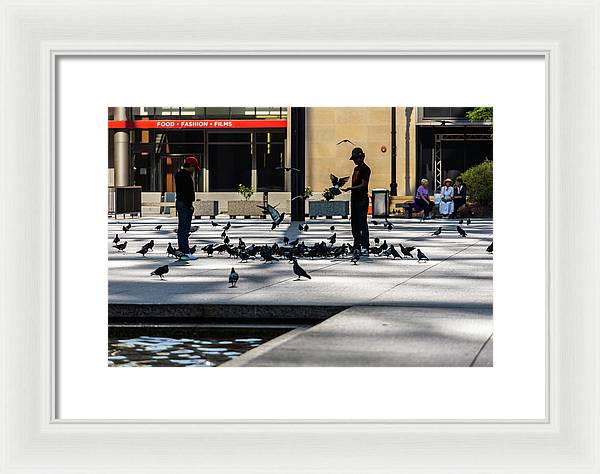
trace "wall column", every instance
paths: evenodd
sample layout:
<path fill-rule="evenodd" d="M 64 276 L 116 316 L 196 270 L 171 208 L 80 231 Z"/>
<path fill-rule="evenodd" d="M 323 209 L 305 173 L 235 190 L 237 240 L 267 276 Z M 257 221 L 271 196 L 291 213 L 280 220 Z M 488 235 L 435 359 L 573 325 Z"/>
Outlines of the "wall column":
<path fill-rule="evenodd" d="M 127 186 L 130 184 L 129 169 L 130 171 L 129 154 L 129 144 L 130 138 L 127 130 L 119 130 L 114 135 L 114 185 L 118 187 Z M 127 120 L 126 107 L 115 107 L 115 120 Z"/>
<path fill-rule="evenodd" d="M 299 170 L 295 172 L 291 171 L 291 198 L 304 195 L 305 181 L 305 161 L 306 123 L 305 108 L 299 107 L 291 107 L 291 166 Z M 305 202 L 303 198 L 291 200 L 291 221 L 304 221 L 305 217 Z"/>

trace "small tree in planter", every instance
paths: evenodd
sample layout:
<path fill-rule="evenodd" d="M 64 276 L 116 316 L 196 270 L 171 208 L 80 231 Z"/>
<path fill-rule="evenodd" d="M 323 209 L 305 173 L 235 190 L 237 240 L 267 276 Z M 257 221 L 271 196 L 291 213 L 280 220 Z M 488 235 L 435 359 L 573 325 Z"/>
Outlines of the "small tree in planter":
<path fill-rule="evenodd" d="M 252 187 L 249 187 L 239 183 L 238 192 L 246 199 L 244 200 L 248 201 L 255 191 Z"/>
<path fill-rule="evenodd" d="M 312 190 L 310 186 L 306 186 L 308 187 L 305 187 L 303 196 L 304 200 L 306 200 L 310 198 L 313 194 Z"/>
<path fill-rule="evenodd" d="M 323 191 L 322 195 L 323 197 L 326 201 L 330 201 L 334 199 L 335 197 L 335 196 L 328 187 Z"/>

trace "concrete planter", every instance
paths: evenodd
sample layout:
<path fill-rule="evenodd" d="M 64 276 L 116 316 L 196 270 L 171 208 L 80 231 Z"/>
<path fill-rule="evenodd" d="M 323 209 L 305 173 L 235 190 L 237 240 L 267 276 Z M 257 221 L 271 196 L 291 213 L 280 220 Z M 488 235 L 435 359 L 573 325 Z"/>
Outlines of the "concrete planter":
<path fill-rule="evenodd" d="M 244 201 L 228 201 L 228 209 L 227 213 L 231 218 L 235 218 L 238 216 L 248 217 L 256 216 L 261 217 L 265 217 L 262 213 L 261 209 L 256 206 L 262 205 L 262 201 L 255 201 L 251 200 L 247 201 L 243 200 Z"/>
<path fill-rule="evenodd" d="M 350 204 L 349 201 L 309 201 L 309 217 L 313 219 L 320 216 L 328 218 L 332 218 L 334 216 L 340 216 L 344 219 L 348 217 Z"/>
<path fill-rule="evenodd" d="M 213 200 L 205 201 L 193 201 L 194 213 L 194 217 L 208 216 L 213 220 L 218 213 L 218 201 Z"/>

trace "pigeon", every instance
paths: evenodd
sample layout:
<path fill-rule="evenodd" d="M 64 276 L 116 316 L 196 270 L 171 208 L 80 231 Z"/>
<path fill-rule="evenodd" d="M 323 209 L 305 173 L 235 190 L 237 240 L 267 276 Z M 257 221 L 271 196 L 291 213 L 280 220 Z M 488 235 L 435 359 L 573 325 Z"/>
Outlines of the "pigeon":
<path fill-rule="evenodd" d="M 129 229 L 129 227 L 128 227 L 124 225 L 123 227 L 122 225 L 122 229 L 125 234 Z"/>
<path fill-rule="evenodd" d="M 158 224 L 160 225 L 157 225 L 154 229 L 158 231 L 161 230 L 162 226 L 162 224 Z"/>
<path fill-rule="evenodd" d="M 337 237 L 337 233 L 334 233 L 333 235 L 329 237 L 329 241 L 332 246 L 335 244 Z"/>
<path fill-rule="evenodd" d="M 189 233 L 192 233 L 196 232 L 199 228 L 199 226 L 192 226 L 190 229 Z"/>
<path fill-rule="evenodd" d="M 440 235 L 442 231 L 442 227 L 440 227 L 442 226 L 438 227 L 439 228 L 430 235 L 434 236 L 438 236 Z"/>
<path fill-rule="evenodd" d="M 274 261 L 278 261 L 280 260 L 269 253 L 267 253 L 264 255 L 263 256 L 265 263 L 267 262 L 271 263 Z"/>
<path fill-rule="evenodd" d="M 301 276 L 306 278 L 311 279 L 310 275 L 299 265 L 296 258 L 293 258 L 293 270 L 295 274 L 299 277 L 295 280 L 300 280 Z"/>
<path fill-rule="evenodd" d="M 332 174 L 330 174 L 330 178 L 332 185 L 328 190 L 335 196 L 340 195 L 342 191 L 341 190 L 342 186 L 344 186 L 347 182 L 349 180 L 349 176 L 343 177 L 344 178 L 339 178 Z"/>
<path fill-rule="evenodd" d="M 463 220 L 462 217 L 459 221 L 459 225 L 462 225 L 463 224 Z"/>
<path fill-rule="evenodd" d="M 221 234 L 221 238 L 225 238 L 226 236 L 227 235 L 225 230 L 223 230 L 223 232 Z"/>
<path fill-rule="evenodd" d="M 307 232 L 309 229 L 309 228 L 308 224 L 305 224 L 303 228 L 303 231 Z"/>
<path fill-rule="evenodd" d="M 466 224 L 469 225 L 470 225 L 471 221 L 470 217 L 468 218 L 467 219 Z"/>
<path fill-rule="evenodd" d="M 247 247 L 246 246 L 246 245 L 242 238 L 240 237 L 238 240 L 238 247 L 243 248 Z"/>
<path fill-rule="evenodd" d="M 356 145 L 351 141 L 348 139 L 344 139 L 340 141 L 335 145 L 339 145 L 343 143 L 349 143 L 354 146 Z"/>
<path fill-rule="evenodd" d="M 193 254 L 192 255 L 196 252 L 197 246 L 198 245 L 195 245 L 189 248 L 189 254 Z"/>
<path fill-rule="evenodd" d="M 230 238 L 226 235 L 223 241 L 224 243 L 225 244 L 229 244 L 230 240 Z"/>
<path fill-rule="evenodd" d="M 400 243 L 400 247 L 402 254 L 411 258 L 415 258 L 414 257 L 411 252 L 415 250 L 415 247 L 410 247 L 412 246 L 405 247 L 401 244 Z"/>
<path fill-rule="evenodd" d="M 168 265 L 164 265 L 159 267 L 149 274 L 152 276 L 153 275 L 158 275 L 162 281 L 164 279 L 163 276 L 164 274 L 168 273 L 169 269 L 169 267 Z"/>
<path fill-rule="evenodd" d="M 236 287 L 236 284 L 239 279 L 239 275 L 238 274 L 235 270 L 233 266 L 229 275 L 229 283 L 231 284 L 230 288 Z"/>
<path fill-rule="evenodd" d="M 357 248 L 353 251 L 353 255 L 350 261 L 355 265 L 357 264 L 357 263 L 360 259 L 360 252 Z"/>
<path fill-rule="evenodd" d="M 216 227 L 221 225 L 213 221 L 211 221 L 212 226 L 215 227 Z"/>
<path fill-rule="evenodd" d="M 215 247 L 214 248 L 213 250 L 219 253 L 221 253 L 225 251 L 228 247 L 228 245 L 224 243 L 222 244 L 220 244 Z"/>
<path fill-rule="evenodd" d="M 166 252 L 168 255 L 173 255 L 175 254 L 175 250 L 170 242 L 169 242 L 167 247 Z"/>
<path fill-rule="evenodd" d="M 417 254 L 418 260 L 420 263 L 423 259 L 424 260 L 428 261 L 430 259 L 419 249 L 417 249 Z"/>
<path fill-rule="evenodd" d="M 385 225 L 385 226 L 389 232 L 390 231 L 393 229 L 393 224 L 390 222 L 386 222 Z"/>
<path fill-rule="evenodd" d="M 115 244 L 119 244 L 118 243 L 120 240 L 119 236 L 117 235 L 119 234 L 116 234 L 114 240 L 113 238 L 113 243 Z"/>
<path fill-rule="evenodd" d="M 147 252 L 148 252 L 148 248 L 146 246 L 142 246 L 142 248 L 135 253 L 141 253 L 144 258 Z"/>
<path fill-rule="evenodd" d="M 493 253 L 493 241 L 486 249 L 487 252 L 489 253 Z"/>
<path fill-rule="evenodd" d="M 127 245 L 127 243 L 126 241 L 120 244 L 113 245 L 114 248 L 117 248 L 118 251 L 120 251 L 124 252 Z"/>
<path fill-rule="evenodd" d="M 390 247 L 390 255 L 394 257 L 394 259 L 399 258 L 403 259 L 402 258 L 400 254 L 398 252 L 394 247 L 392 244 Z"/>
<path fill-rule="evenodd" d="M 462 236 L 460 237 L 466 237 L 467 235 L 467 234 L 464 230 L 460 225 L 457 225 L 456 228 L 457 232 Z"/>
<path fill-rule="evenodd" d="M 183 252 L 177 249 L 177 250 L 174 251 L 173 256 L 179 260 L 180 260 L 186 255 Z"/>
<path fill-rule="evenodd" d="M 335 230 L 335 226 L 333 225 L 331 226 L 330 227 L 330 231 L 334 232 Z"/>
<path fill-rule="evenodd" d="M 231 228 L 231 224 L 229 220 L 228 223 L 225 225 L 224 230 L 226 231 L 230 229 Z"/>
<path fill-rule="evenodd" d="M 151 251 L 153 251 L 153 248 L 155 244 L 154 240 L 153 239 L 151 240 L 142 247 L 144 247 Z"/>
<path fill-rule="evenodd" d="M 303 230 L 303 228 L 302 224 L 299 224 L 298 226 L 298 230 L 301 231 Z"/>
<path fill-rule="evenodd" d="M 250 256 L 247 252 L 242 250 L 242 251 L 239 252 L 239 256 L 241 261 L 241 263 L 243 263 L 247 262 L 250 257 Z M 255 258 L 253 257 L 252 257 L 253 259 Z"/>
<path fill-rule="evenodd" d="M 299 238 L 297 238 L 294 240 L 289 242 L 289 245 L 293 247 L 295 247 L 299 242 Z"/>
<path fill-rule="evenodd" d="M 270 205 L 270 204 L 265 205 L 267 206 L 256 206 L 263 210 L 263 212 L 268 213 L 270 216 L 274 224 L 276 224 L 272 228 L 276 227 L 282 222 L 285 215 L 285 213 L 279 213 L 279 212 L 275 207 Z"/>
<path fill-rule="evenodd" d="M 284 170 L 287 172 L 292 171 L 299 171 L 301 170 L 293 167 L 286 167 L 279 166 L 274 168 L 274 169 L 279 170 L 283 169 Z"/>
<path fill-rule="evenodd" d="M 131 229 L 132 225 L 133 224 L 129 223 L 126 225 L 126 227 L 128 230 Z"/>
<path fill-rule="evenodd" d="M 207 253 L 209 257 L 211 257 L 214 250 L 213 245 L 214 244 L 209 244 L 201 249 Z"/>
<path fill-rule="evenodd" d="M 382 251 L 387 249 L 388 247 L 387 241 L 384 238 L 384 242 L 383 242 L 380 247 Z"/>
<path fill-rule="evenodd" d="M 380 240 L 377 236 L 374 240 L 375 244 L 379 244 Z"/>
<path fill-rule="evenodd" d="M 379 222 L 374 220 L 373 221 L 372 219 L 371 224 L 376 226 L 377 224 L 378 226 Z"/>
<path fill-rule="evenodd" d="M 289 239 L 286 235 L 285 237 L 284 235 L 283 240 L 284 245 L 287 245 L 289 243 Z"/>

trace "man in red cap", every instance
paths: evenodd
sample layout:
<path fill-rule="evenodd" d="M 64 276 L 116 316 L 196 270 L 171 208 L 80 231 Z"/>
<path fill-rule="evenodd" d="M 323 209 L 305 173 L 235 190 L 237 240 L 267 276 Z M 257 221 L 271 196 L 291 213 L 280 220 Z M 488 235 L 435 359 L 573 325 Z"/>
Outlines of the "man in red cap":
<path fill-rule="evenodd" d="M 189 236 L 194 209 L 192 204 L 195 200 L 194 177 L 200 168 L 198 161 L 194 156 L 189 156 L 185 158 L 183 167 L 175 174 L 176 200 L 176 206 L 178 217 L 178 250 L 184 253 L 183 259 L 192 260 L 198 259 L 198 257 L 190 253 L 189 242 Z"/>

